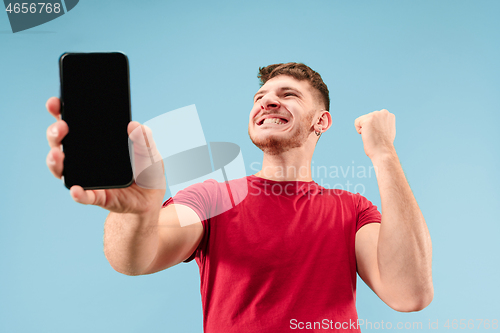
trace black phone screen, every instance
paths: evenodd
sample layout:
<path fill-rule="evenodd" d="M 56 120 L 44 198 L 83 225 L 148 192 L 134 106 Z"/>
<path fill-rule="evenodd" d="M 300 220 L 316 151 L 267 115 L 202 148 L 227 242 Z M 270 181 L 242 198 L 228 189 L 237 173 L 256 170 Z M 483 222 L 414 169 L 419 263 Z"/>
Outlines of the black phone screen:
<path fill-rule="evenodd" d="M 63 173 L 65 186 L 69 188 L 74 185 L 79 185 L 86 189 L 120 188 L 130 186 L 133 181 L 133 173 L 130 160 L 127 127 L 131 120 L 128 58 L 123 53 L 113 52 L 109 53 L 65 53 L 59 59 L 61 86 L 61 117 L 68 125 L 69 131 L 66 137 L 62 140 L 63 150 L 65 155 Z"/>

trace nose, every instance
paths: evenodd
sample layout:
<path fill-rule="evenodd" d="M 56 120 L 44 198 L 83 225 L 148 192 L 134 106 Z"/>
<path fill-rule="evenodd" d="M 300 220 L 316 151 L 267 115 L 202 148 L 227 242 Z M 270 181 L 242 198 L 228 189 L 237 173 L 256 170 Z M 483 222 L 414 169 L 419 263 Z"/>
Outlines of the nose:
<path fill-rule="evenodd" d="M 261 98 L 261 109 L 266 110 L 268 110 L 279 109 L 280 105 L 278 98 L 273 94 L 267 94 Z"/>

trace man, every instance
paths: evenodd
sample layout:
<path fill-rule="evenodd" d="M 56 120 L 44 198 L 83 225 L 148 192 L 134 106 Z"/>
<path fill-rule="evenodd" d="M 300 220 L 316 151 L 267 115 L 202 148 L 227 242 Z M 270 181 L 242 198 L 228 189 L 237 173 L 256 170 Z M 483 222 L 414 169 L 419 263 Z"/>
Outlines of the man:
<path fill-rule="evenodd" d="M 319 74 L 303 64 L 290 63 L 271 65 L 260 69 L 261 88 L 256 93 L 248 127 L 250 138 L 264 153 L 262 168 L 257 174 L 224 184 L 208 181 L 188 187 L 161 205 L 165 190 L 163 185 L 148 190 L 134 183 L 130 188 L 87 191 L 74 185 L 69 192 L 77 203 L 98 205 L 110 211 L 105 226 L 105 254 L 112 267 L 119 272 L 129 275 L 150 274 L 195 258 L 200 268 L 205 332 L 287 332 L 295 329 L 359 331 L 355 306 L 356 272 L 379 297 L 394 310 L 407 312 L 421 310 L 431 302 L 433 293 L 431 270 L 431 241 L 426 224 L 404 175 L 393 145 L 395 134 L 395 116 L 386 110 L 373 112 L 355 119 L 355 128 L 362 137 L 365 152 L 374 164 L 380 191 L 383 215 L 364 197 L 344 191 L 324 189 L 312 181 L 310 166 L 314 149 L 320 137 L 331 125 L 328 90 Z M 48 141 L 52 148 L 47 158 L 49 168 L 57 178 L 61 177 L 63 154 L 59 147 L 69 128 L 59 117 L 59 101 L 52 97 L 47 103 L 48 110 L 59 120 L 48 128 Z M 132 122 L 128 126 L 137 160 L 146 149 L 132 133 L 140 124 Z M 164 184 L 163 172 L 159 171 L 153 178 Z M 158 160 L 159 155 L 153 144 L 152 150 Z M 224 209 L 230 201 L 231 209 Z"/>

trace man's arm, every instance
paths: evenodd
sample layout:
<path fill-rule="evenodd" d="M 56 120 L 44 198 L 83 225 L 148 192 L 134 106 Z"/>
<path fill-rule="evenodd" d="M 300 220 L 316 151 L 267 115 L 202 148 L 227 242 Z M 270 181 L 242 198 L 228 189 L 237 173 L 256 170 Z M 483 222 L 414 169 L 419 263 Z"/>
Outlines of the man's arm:
<path fill-rule="evenodd" d="M 106 220 L 104 238 L 104 250 L 106 257 L 111 265 L 116 271 L 128 275 L 140 275 L 154 273 L 175 265 L 187 259 L 194 251 L 200 242 L 203 235 L 203 227 L 197 214 L 188 206 L 172 204 L 166 207 L 144 214 L 124 214 L 110 213 Z"/>
<path fill-rule="evenodd" d="M 110 211 L 105 224 L 104 249 L 105 254 L 112 267 L 119 272 L 130 275 L 149 274 L 172 266 L 184 260 L 196 249 L 203 235 L 203 228 L 197 214 L 188 207 L 180 205 L 170 205 L 162 210 L 161 205 L 165 193 L 166 183 L 162 158 L 153 139 L 151 129 L 136 122 L 129 122 L 127 129 L 129 139 L 133 142 L 134 162 L 134 183 L 127 188 L 113 189 L 85 190 L 80 186 L 75 185 L 71 187 L 70 194 L 74 201 L 81 204 L 98 206 Z M 55 177 L 61 179 L 63 172 L 64 153 L 61 148 L 62 141 L 69 131 L 68 125 L 61 119 L 60 108 L 61 104 L 59 98 L 51 97 L 46 104 L 46 108 L 57 120 L 47 128 L 47 140 L 51 148 L 46 161 L 48 167 Z M 141 176 L 138 184 L 137 175 Z"/>
<path fill-rule="evenodd" d="M 432 261 L 432 249 L 430 235 L 425 221 L 406 179 L 393 145 L 395 134 L 395 117 L 386 110 L 381 110 L 356 119 L 356 128 L 363 137 L 365 151 L 372 161 L 375 168 L 380 192 L 382 208 L 382 219 L 381 224 L 375 223 L 365 225 L 356 233 L 356 257 L 359 275 L 382 300 L 392 308 L 399 311 L 418 311 L 424 308 L 433 300 L 433 288 L 431 267 Z"/>

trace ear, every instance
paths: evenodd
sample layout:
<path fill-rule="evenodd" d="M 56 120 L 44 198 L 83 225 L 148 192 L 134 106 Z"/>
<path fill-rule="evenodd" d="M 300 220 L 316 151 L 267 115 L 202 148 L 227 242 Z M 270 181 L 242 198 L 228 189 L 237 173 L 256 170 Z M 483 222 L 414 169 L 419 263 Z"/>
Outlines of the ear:
<path fill-rule="evenodd" d="M 323 110 L 318 113 L 314 126 L 319 128 L 320 126 L 322 133 L 326 132 L 331 126 L 332 124 L 332 120 L 330 112 L 326 111 L 327 110 Z"/>

